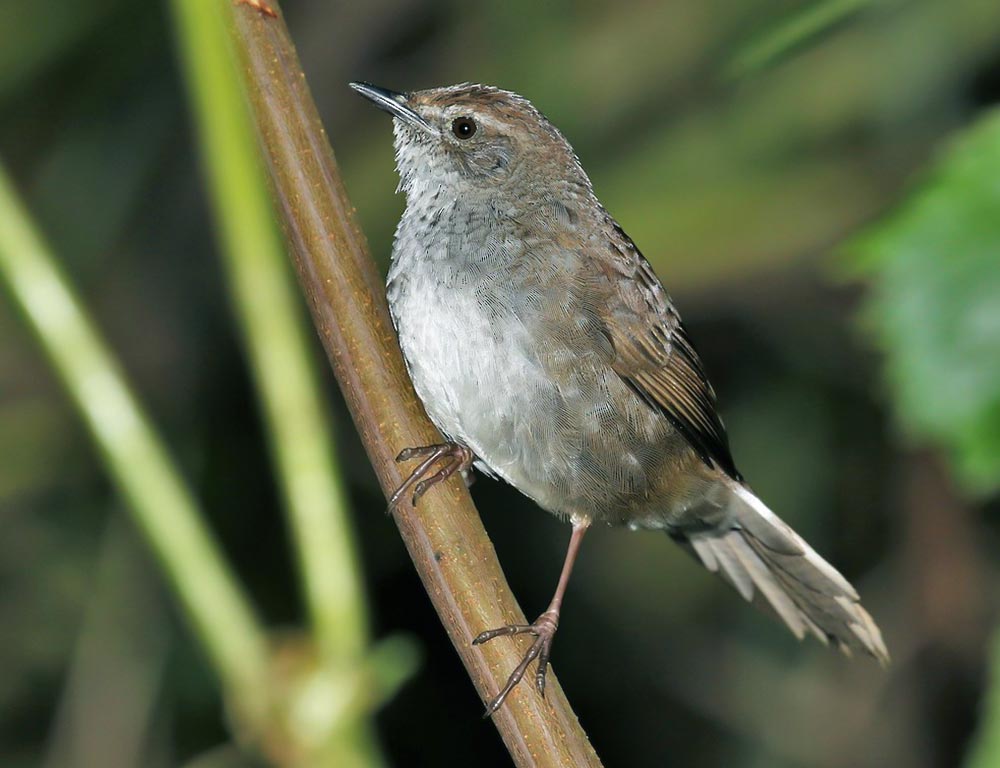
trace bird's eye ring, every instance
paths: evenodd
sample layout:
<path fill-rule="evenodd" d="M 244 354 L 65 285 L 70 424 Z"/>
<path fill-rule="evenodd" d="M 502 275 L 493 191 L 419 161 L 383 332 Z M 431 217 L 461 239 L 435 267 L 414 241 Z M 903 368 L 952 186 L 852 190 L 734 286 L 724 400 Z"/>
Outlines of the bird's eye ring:
<path fill-rule="evenodd" d="M 455 119 L 452 123 L 452 132 L 457 138 L 465 140 L 470 138 L 477 132 L 477 126 L 475 121 L 471 117 L 463 116 Z"/>

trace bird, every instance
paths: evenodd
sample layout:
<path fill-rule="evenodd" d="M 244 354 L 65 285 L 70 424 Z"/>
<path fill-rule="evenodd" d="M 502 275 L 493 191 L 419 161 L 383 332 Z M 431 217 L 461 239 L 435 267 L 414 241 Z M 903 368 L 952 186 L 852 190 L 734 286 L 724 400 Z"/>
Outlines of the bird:
<path fill-rule="evenodd" d="M 799 640 L 808 634 L 849 654 L 858 650 L 887 665 L 890 656 L 880 631 L 850 583 L 758 498 L 736 467 L 706 369 L 670 296 L 638 247 L 600 202 L 578 156 L 560 131 L 523 96 L 492 86 L 468 83 L 404 93 L 354 81 L 350 87 L 392 116 L 396 165 L 406 206 L 396 229 L 386 288 L 387 302 L 413 388 L 446 442 L 402 449 L 397 461 L 421 460 L 389 500 L 392 507 L 412 493 L 412 504 L 439 481 L 475 470 L 504 481 L 571 526 L 570 541 L 556 590 L 548 607 L 533 623 L 486 629 L 472 641 L 477 645 L 521 633 L 535 637 L 529 650 L 485 709 L 494 714 L 536 660 L 535 686 L 542 695 L 565 592 L 585 533 L 597 523 L 663 531 L 748 600 L 771 610 Z"/>

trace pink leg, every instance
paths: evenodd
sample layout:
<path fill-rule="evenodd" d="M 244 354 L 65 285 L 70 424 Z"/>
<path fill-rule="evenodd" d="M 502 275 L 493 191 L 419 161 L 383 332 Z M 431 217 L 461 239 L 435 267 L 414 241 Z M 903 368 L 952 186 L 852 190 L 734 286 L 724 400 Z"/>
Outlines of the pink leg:
<path fill-rule="evenodd" d="M 489 717 L 498 710 L 508 695 L 521 680 L 531 662 L 537 658 L 538 660 L 535 678 L 536 687 L 543 697 L 553 638 L 557 629 L 563 597 L 584 535 L 589 525 L 589 522 L 574 525 L 559 581 L 554 595 L 547 609 L 534 623 L 527 625 L 510 625 L 482 632 L 473 641 L 474 645 L 482 644 L 499 637 L 521 634 L 535 634 L 536 639 L 523 658 L 511 674 L 502 690 L 487 704 L 485 716 Z"/>

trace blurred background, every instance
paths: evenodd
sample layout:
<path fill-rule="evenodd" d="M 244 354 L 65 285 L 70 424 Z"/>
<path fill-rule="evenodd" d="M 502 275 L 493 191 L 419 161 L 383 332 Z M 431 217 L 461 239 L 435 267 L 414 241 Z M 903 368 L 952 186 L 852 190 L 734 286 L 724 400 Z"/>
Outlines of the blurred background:
<path fill-rule="evenodd" d="M 806 768 L 1000 766 L 1000 753 L 987 750 L 991 642 L 1000 603 L 998 492 L 1000 484 L 1000 145 L 1000 4 L 971 0 L 728 0 L 455 3 L 382 0 L 361 4 L 284 0 L 282 7 L 373 253 L 385 270 L 399 213 L 389 121 L 345 87 L 356 78 L 404 91 L 468 80 L 496 84 L 528 96 L 571 140 L 604 203 L 649 259 L 678 303 L 715 384 L 737 462 L 760 496 L 857 585 L 895 657 L 889 671 L 796 640 L 659 535 L 608 529 L 589 535 L 570 586 L 553 666 L 606 766 L 772 766 Z M 0 0 L 0 153 L 33 215 L 196 493 L 212 527 L 268 626 L 297 627 L 304 616 L 266 435 L 234 321 L 167 7 L 121 0 Z M 11 300 L 0 290 L 0 758 L 2 766 L 193 766 L 230 739 L 217 684 L 78 416 Z M 509 765 L 508 757 L 421 588 L 310 328 L 350 503 L 374 636 L 408 633 L 423 653 L 417 675 L 375 716 L 379 741 L 392 765 Z M 481 478 L 472 491 L 513 589 L 529 616 L 544 609 L 556 581 L 570 530 L 503 485 Z M 225 753 L 229 765 L 253 765 L 249 757 Z"/>

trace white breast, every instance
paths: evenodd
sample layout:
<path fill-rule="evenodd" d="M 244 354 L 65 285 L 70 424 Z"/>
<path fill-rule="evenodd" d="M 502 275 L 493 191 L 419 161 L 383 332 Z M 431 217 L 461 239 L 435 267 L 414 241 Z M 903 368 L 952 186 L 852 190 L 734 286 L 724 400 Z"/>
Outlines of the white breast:
<path fill-rule="evenodd" d="M 546 443 L 532 438 L 532 431 L 546 428 L 538 422 L 539 404 L 558 395 L 536 359 L 533 340 L 510 308 L 498 305 L 504 300 L 493 291 L 488 301 L 482 301 L 485 281 L 481 272 L 466 279 L 452 257 L 419 244 L 399 231 L 387 288 L 390 309 L 414 387 L 432 421 L 449 438 L 469 446 L 486 467 L 544 505 L 550 489 L 545 470 L 551 459 L 543 454 Z"/>

